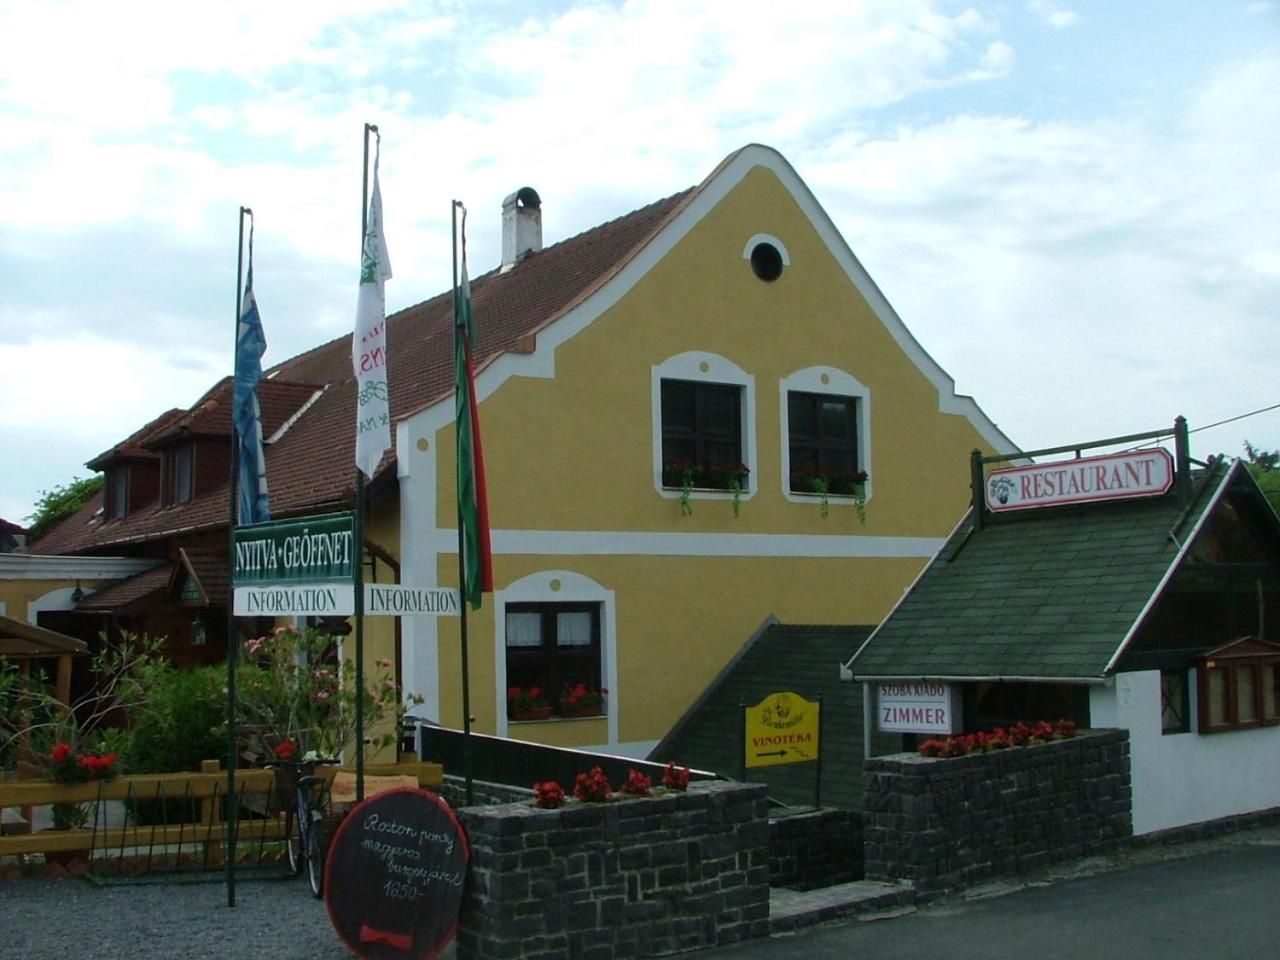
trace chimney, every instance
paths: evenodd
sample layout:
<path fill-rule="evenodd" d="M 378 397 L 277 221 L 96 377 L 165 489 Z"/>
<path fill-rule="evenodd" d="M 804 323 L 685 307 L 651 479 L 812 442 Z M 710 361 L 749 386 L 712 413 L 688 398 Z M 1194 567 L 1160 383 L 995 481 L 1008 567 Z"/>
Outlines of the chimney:
<path fill-rule="evenodd" d="M 505 198 L 502 209 L 502 272 L 508 271 L 528 254 L 542 250 L 540 199 L 534 188 L 526 186 Z"/>

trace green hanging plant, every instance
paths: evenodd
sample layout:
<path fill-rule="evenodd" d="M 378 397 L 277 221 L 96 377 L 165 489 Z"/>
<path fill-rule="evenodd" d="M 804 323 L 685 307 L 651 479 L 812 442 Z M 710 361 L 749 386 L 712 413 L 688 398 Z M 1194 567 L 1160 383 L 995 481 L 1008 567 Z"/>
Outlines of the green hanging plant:
<path fill-rule="evenodd" d="M 793 492 L 816 494 L 820 499 L 820 516 L 825 519 L 829 516 L 830 497 L 835 496 L 851 500 L 857 512 L 860 524 L 866 526 L 866 485 L 868 478 L 867 472 L 862 470 L 845 469 L 828 474 L 813 466 L 793 468 L 790 475 L 790 487 Z"/>
<path fill-rule="evenodd" d="M 814 492 L 820 494 L 820 516 L 825 520 L 829 514 L 829 484 L 826 477 L 820 475 L 814 477 L 812 484 Z"/>
<path fill-rule="evenodd" d="M 733 496 L 733 509 L 735 517 L 739 515 L 742 495 L 750 469 L 744 464 L 697 463 L 684 459 L 663 461 L 661 476 L 663 487 L 680 489 L 680 511 L 682 516 L 692 515 L 691 495 L 694 489 L 730 491 Z"/>
<path fill-rule="evenodd" d="M 742 481 L 736 478 L 730 481 L 730 489 L 733 495 L 732 507 L 735 518 L 739 516 L 742 488 Z"/>

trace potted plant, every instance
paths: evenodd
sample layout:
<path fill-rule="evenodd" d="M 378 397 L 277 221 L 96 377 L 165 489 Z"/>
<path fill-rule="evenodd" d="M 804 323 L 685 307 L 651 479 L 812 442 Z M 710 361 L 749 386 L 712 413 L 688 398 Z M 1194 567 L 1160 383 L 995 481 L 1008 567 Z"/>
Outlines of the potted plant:
<path fill-rule="evenodd" d="M 116 777 L 118 756 L 117 752 L 96 753 L 85 751 L 79 751 L 68 742 L 62 741 L 55 745 L 49 754 L 46 766 L 47 777 L 57 783 L 67 785 L 75 785 L 95 780 L 108 782 Z M 73 829 L 85 827 L 89 814 L 87 803 L 54 803 L 52 807 L 53 829 Z"/>
<path fill-rule="evenodd" d="M 609 691 L 605 687 L 595 688 L 583 681 L 565 685 L 559 700 L 559 714 L 565 717 L 588 717 L 602 715 L 605 696 Z"/>
<path fill-rule="evenodd" d="M 849 468 L 827 471 L 812 465 L 792 468 L 790 476 L 790 487 L 793 492 L 817 495 L 820 499 L 820 515 L 825 519 L 829 514 L 829 498 L 833 496 L 851 499 L 856 509 L 860 522 L 865 525 L 866 482 L 869 478 L 867 471 Z"/>
<path fill-rule="evenodd" d="M 680 506 L 682 516 L 691 515 L 692 509 L 690 501 L 691 493 L 697 489 L 730 491 L 733 495 L 733 509 L 735 517 L 739 515 L 741 494 L 746 488 L 749 469 L 745 464 L 697 463 L 688 459 L 673 459 L 662 462 L 662 481 L 664 487 L 681 489 Z"/>
<path fill-rule="evenodd" d="M 547 719 L 552 714 L 552 705 L 545 699 L 544 692 L 540 686 L 534 685 L 525 688 L 510 686 L 507 694 L 508 718 L 515 721 L 531 721 Z"/>

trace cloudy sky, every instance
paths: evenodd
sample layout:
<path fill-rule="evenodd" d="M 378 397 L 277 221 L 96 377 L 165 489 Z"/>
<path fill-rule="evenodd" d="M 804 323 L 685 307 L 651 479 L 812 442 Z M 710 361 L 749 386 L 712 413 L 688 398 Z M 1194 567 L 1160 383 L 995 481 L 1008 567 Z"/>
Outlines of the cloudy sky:
<path fill-rule="evenodd" d="M 1195 429 L 1280 403 L 1280 94 L 1280 3 L 1275 0 L 974 0 L 808 0 L 665 0 L 526 2 L 495 0 L 281 0 L 194 5 L 170 0 L 0 0 L 0 517 L 22 522 L 41 491 L 88 473 L 82 464 L 170 406 L 187 406 L 231 366 L 238 206 L 252 206 L 257 220 L 255 282 L 272 364 L 351 329 L 357 289 L 362 124 L 380 125 L 386 232 L 396 275 L 388 285 L 388 310 L 409 306 L 448 286 L 450 198 L 469 204 L 473 275 L 497 264 L 501 198 L 526 183 L 541 193 L 547 244 L 701 181 L 727 153 L 751 141 L 775 146 L 792 162 L 923 346 L 1024 449 L 1160 428 L 1181 412 Z M 1243 440 L 1280 449 L 1280 409 L 1197 433 L 1193 453 L 1240 452 Z"/>

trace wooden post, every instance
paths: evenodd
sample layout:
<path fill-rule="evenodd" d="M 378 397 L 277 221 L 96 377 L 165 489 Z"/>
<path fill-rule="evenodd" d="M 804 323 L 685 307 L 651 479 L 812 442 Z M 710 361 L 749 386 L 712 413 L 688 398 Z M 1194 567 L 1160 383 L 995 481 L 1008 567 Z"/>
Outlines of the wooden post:
<path fill-rule="evenodd" d="M 70 655 L 58 656 L 55 686 L 55 693 L 59 701 L 64 704 L 70 705 L 71 699 L 71 687 L 72 659 Z"/>
<path fill-rule="evenodd" d="M 223 823 L 224 819 L 220 810 L 221 800 L 216 793 L 212 796 L 201 799 L 200 824 L 206 838 L 203 843 L 207 865 L 214 867 L 222 866 L 224 862 L 224 845 L 221 838 L 210 840 L 212 826 Z M 216 774 L 221 771 L 220 760 L 201 760 L 200 773 Z"/>

